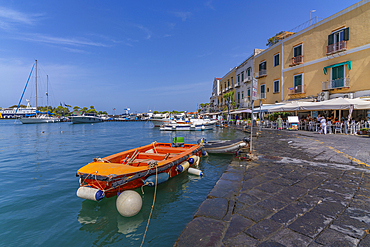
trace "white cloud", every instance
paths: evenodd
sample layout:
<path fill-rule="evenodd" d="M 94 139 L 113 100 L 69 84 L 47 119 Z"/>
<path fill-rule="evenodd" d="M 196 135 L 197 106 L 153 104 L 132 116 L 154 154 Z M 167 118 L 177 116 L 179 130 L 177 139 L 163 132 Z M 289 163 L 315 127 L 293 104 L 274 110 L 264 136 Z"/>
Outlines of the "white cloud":
<path fill-rule="evenodd" d="M 151 37 L 151 31 L 147 28 L 139 24 L 135 24 L 137 25 L 133 25 L 138 28 L 139 28 L 139 29 L 144 31 L 145 32 L 147 36 L 146 35 L 146 39 L 150 39 Z"/>
<path fill-rule="evenodd" d="M 206 6 L 211 9 L 214 10 L 215 10 L 214 5 L 213 7 L 212 2 L 214 1 L 210 0 L 206 2 L 205 5 Z"/>
<path fill-rule="evenodd" d="M 13 10 L 9 8 L 3 7 L 0 6 L 0 28 L 4 29 L 8 29 L 12 28 L 14 24 L 19 24 L 34 25 L 36 22 L 36 17 L 39 17 L 43 15 L 37 14 L 32 15 Z"/>
<path fill-rule="evenodd" d="M 192 13 L 190 12 L 169 12 L 171 13 L 177 17 L 181 18 L 183 20 L 181 21 L 186 21 L 187 19 L 191 17 Z"/>
<path fill-rule="evenodd" d="M 24 34 L 16 36 L 15 39 L 34 42 L 43 43 L 62 45 L 77 46 L 89 46 L 104 47 L 108 47 L 108 45 L 102 43 L 96 42 L 91 41 L 86 39 L 71 38 L 55 37 L 42 34 L 34 33 L 30 33 L 28 34 Z"/>

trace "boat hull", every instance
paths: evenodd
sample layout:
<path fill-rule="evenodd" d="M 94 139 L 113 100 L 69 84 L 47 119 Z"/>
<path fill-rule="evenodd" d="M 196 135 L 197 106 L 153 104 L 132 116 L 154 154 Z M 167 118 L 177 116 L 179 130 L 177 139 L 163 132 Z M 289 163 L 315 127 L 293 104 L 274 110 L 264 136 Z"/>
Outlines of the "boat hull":
<path fill-rule="evenodd" d="M 204 143 L 203 145 L 203 149 L 209 153 L 219 153 L 223 154 L 230 153 L 234 153 L 238 151 L 238 150 L 247 146 L 248 145 L 246 141 L 245 140 L 237 139 L 235 140 L 217 141 Z"/>
<path fill-rule="evenodd" d="M 103 191 L 106 197 L 112 197 L 125 190 L 132 190 L 144 186 L 144 180 L 150 176 L 163 173 L 167 173 L 170 178 L 175 176 L 183 172 L 178 169 L 178 165 L 188 161 L 190 157 L 195 158 L 199 161 L 201 154 L 201 146 L 196 144 L 186 144 L 181 147 L 174 147 L 169 143 L 154 143 L 135 149 L 129 150 L 100 159 L 96 159 L 95 161 L 88 164 L 78 170 L 76 175 L 80 178 L 80 186 L 91 187 Z M 189 166 L 194 166 L 195 162 Z"/>
<path fill-rule="evenodd" d="M 163 125 L 168 124 L 173 120 L 169 119 L 152 119 L 150 120 L 151 122 L 154 126 L 155 127 L 161 127 Z"/>
<path fill-rule="evenodd" d="M 60 119 L 55 117 L 29 117 L 27 118 L 22 118 L 18 119 L 23 123 L 21 124 L 32 124 L 49 123 L 55 123 L 60 122 Z"/>
<path fill-rule="evenodd" d="M 212 130 L 214 127 L 216 123 L 214 122 L 210 122 L 208 123 L 198 123 L 200 124 L 194 123 L 183 123 L 185 124 L 178 123 L 174 123 L 163 125 L 160 129 L 160 130 L 165 131 L 195 131 Z"/>
<path fill-rule="evenodd" d="M 96 123 L 103 122 L 103 119 L 99 117 L 93 116 L 71 116 L 70 118 L 73 124 L 88 123 Z"/>

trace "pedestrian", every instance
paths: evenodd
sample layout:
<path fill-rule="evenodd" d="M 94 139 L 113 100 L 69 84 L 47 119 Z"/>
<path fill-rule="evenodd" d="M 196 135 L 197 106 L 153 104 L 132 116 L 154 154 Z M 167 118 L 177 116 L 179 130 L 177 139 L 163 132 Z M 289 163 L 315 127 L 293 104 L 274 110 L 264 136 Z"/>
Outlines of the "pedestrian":
<path fill-rule="evenodd" d="M 279 114 L 277 121 L 277 126 L 278 130 L 282 130 L 282 127 L 283 121 L 280 115 Z"/>
<path fill-rule="evenodd" d="M 321 129 L 320 130 L 320 135 L 324 129 L 324 133 L 326 136 L 327 132 L 326 125 L 326 121 L 325 117 L 322 117 L 320 121 L 320 125 Z"/>

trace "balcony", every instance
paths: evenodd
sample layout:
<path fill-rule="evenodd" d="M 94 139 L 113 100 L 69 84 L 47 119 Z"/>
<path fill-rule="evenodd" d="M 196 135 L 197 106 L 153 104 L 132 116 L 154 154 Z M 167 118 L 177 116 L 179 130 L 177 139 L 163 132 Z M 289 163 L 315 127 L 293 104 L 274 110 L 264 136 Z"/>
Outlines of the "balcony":
<path fill-rule="evenodd" d="M 266 93 L 260 93 L 257 97 L 257 99 L 265 99 L 266 97 Z"/>
<path fill-rule="evenodd" d="M 235 85 L 235 87 L 240 87 L 241 82 L 240 84 L 240 82 L 236 82 Z"/>
<path fill-rule="evenodd" d="M 346 78 L 341 78 L 333 80 L 326 81 L 322 82 L 322 89 L 323 91 L 328 90 L 338 89 L 343 88 L 349 88 L 349 86 L 350 78 L 348 77 Z"/>
<path fill-rule="evenodd" d="M 291 64 L 288 66 L 292 67 L 290 66 L 295 66 L 303 63 L 303 56 L 301 55 L 295 57 L 294 58 L 293 56 Z"/>
<path fill-rule="evenodd" d="M 252 81 L 252 76 L 246 76 L 243 82 L 247 82 Z"/>
<path fill-rule="evenodd" d="M 304 85 L 299 85 L 295 87 L 289 89 L 288 95 L 301 94 L 305 93 L 305 90 Z"/>
<path fill-rule="evenodd" d="M 347 41 L 342 41 L 335 43 L 327 46 L 326 56 L 327 55 L 329 55 L 337 52 L 346 51 L 347 49 Z"/>
<path fill-rule="evenodd" d="M 256 72 L 256 77 L 259 78 L 261 78 L 267 76 L 267 71 L 265 70 L 260 70 L 257 74 Z"/>

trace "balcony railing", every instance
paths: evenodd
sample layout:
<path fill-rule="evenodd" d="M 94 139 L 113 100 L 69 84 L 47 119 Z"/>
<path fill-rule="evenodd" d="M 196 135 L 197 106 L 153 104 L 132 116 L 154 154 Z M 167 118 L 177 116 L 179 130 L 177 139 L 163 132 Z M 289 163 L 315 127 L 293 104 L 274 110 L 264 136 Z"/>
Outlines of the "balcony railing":
<path fill-rule="evenodd" d="M 295 94 L 300 94 L 305 93 L 305 90 L 304 85 L 300 85 L 296 86 L 292 88 L 288 89 L 291 90 L 287 93 L 290 95 Z"/>
<path fill-rule="evenodd" d="M 246 76 L 243 82 L 247 82 L 252 81 L 252 76 Z"/>
<path fill-rule="evenodd" d="M 326 53 L 327 55 L 338 52 L 347 50 L 347 41 L 341 41 L 336 43 L 335 43 L 327 46 L 327 50 Z"/>
<path fill-rule="evenodd" d="M 343 88 L 349 88 L 349 86 L 350 78 L 348 77 L 346 78 L 341 78 L 333 80 L 326 81 L 322 82 L 322 90 L 329 90 Z"/>
<path fill-rule="evenodd" d="M 301 55 L 297 56 L 292 58 L 292 62 L 291 62 L 290 66 L 294 66 L 300 64 L 304 63 L 303 62 L 303 56 Z"/>
<path fill-rule="evenodd" d="M 267 71 L 265 70 L 260 70 L 260 71 L 256 73 L 256 77 L 260 78 L 261 77 L 267 76 Z"/>
<path fill-rule="evenodd" d="M 239 87 L 241 83 L 240 82 L 236 82 L 235 85 L 235 87 Z"/>
<path fill-rule="evenodd" d="M 260 93 L 257 97 L 257 99 L 265 99 L 266 97 L 266 93 Z"/>

